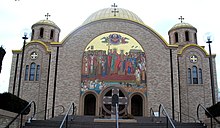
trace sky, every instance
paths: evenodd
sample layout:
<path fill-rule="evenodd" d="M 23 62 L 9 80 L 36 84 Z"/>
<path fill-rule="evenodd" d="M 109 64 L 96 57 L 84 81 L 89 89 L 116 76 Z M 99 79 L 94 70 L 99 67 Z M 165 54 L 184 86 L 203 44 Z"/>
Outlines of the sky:
<path fill-rule="evenodd" d="M 220 11 L 219 4 L 220 6 L 220 0 L 134 0 L 129 1 L 127 0 L 15 0 L 0 0 L 0 46 L 6 49 L 6 54 L 3 60 L 2 69 L 0 76 L 0 93 L 8 91 L 10 71 L 11 67 L 12 54 L 12 50 L 17 50 L 22 48 L 23 40 L 22 41 L 23 32 L 27 30 L 31 31 L 31 26 L 40 20 L 45 19 L 45 16 L 48 12 L 51 16 L 50 15 L 49 19 L 55 22 L 61 29 L 60 38 L 60 42 L 70 33 L 75 29 L 81 25 L 91 14 L 101 9 L 110 7 L 115 3 L 120 8 L 128 9 L 138 15 L 146 25 L 151 27 L 153 29 L 158 33 L 168 42 L 168 31 L 176 24 L 180 22 L 178 19 L 181 16 L 185 17 L 183 22 L 189 23 L 197 28 L 197 32 L 198 44 L 205 47 L 208 53 L 208 45 L 205 43 L 204 38 L 205 33 L 210 32 L 213 34 L 214 38 L 213 42 L 211 45 L 212 49 L 212 53 L 217 55 L 216 58 L 216 63 L 218 84 L 220 88 L 220 53 L 219 55 L 220 41 L 220 20 L 218 14 Z"/>

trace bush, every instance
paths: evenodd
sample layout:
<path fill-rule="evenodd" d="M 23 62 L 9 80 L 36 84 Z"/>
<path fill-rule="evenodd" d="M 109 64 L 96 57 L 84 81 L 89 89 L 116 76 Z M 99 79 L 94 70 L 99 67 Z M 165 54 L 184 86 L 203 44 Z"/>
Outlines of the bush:
<path fill-rule="evenodd" d="M 6 92 L 1 94 L 0 95 L 0 109 L 6 110 L 12 112 L 16 113 L 20 113 L 29 103 L 26 101 L 10 93 Z M 30 107 L 22 114 L 27 115 L 30 111 Z"/>
<path fill-rule="evenodd" d="M 210 113 L 211 114 L 215 117 L 219 117 L 220 115 L 220 102 L 216 103 L 218 104 L 211 105 L 213 106 L 207 108 L 207 109 Z M 206 116 L 208 117 L 212 117 L 207 113 L 206 111 Z"/>

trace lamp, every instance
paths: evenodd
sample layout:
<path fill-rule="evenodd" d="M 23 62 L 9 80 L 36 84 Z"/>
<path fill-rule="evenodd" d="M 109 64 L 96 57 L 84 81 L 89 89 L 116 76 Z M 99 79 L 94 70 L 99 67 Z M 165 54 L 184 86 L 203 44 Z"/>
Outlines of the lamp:
<path fill-rule="evenodd" d="M 18 88 L 17 96 L 19 97 L 20 91 L 21 80 L 22 72 L 23 65 L 24 55 L 26 41 L 28 38 L 28 30 L 26 29 L 24 29 L 24 31 L 22 39 L 24 40 L 22 49 L 22 53 L 20 67 L 19 79 Z"/>
<path fill-rule="evenodd" d="M 206 42 L 207 44 L 208 42 L 209 48 L 209 62 L 210 72 L 211 86 L 212 94 L 212 98 L 213 106 L 216 102 L 215 97 L 215 91 L 214 82 L 213 71 L 212 56 L 211 49 L 211 45 L 210 45 L 214 39 L 214 37 L 212 33 L 209 32 L 204 35 L 204 39 Z"/>

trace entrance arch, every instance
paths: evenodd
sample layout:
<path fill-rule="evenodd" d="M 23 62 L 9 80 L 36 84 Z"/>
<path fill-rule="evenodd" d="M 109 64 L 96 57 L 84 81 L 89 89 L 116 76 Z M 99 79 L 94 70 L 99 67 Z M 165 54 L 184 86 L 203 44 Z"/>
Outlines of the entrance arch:
<path fill-rule="evenodd" d="M 143 116 L 143 98 L 139 95 L 134 95 L 131 99 L 131 114 L 134 116 Z"/>
<path fill-rule="evenodd" d="M 92 94 L 87 94 L 84 99 L 84 115 L 95 115 L 96 107 L 96 97 Z"/>

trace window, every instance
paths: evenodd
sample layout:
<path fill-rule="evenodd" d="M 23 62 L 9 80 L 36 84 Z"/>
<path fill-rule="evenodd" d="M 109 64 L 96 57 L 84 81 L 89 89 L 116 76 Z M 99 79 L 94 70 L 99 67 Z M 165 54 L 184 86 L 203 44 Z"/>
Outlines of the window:
<path fill-rule="evenodd" d="M 53 39 L 54 35 L 54 30 L 51 30 L 50 37 L 50 39 Z"/>
<path fill-rule="evenodd" d="M 185 41 L 189 41 L 189 31 L 185 31 Z"/>
<path fill-rule="evenodd" d="M 198 76 L 197 67 L 195 66 L 193 66 L 193 84 L 198 84 Z"/>
<path fill-rule="evenodd" d="M 188 84 L 192 84 L 192 79 L 191 70 L 192 69 L 188 68 L 188 80 L 187 78 Z"/>
<path fill-rule="evenodd" d="M 43 38 L 44 30 L 44 28 L 40 28 L 40 38 Z"/>
<path fill-rule="evenodd" d="M 31 37 L 31 41 L 34 37 L 34 29 L 32 29 Z"/>
<path fill-rule="evenodd" d="M 35 73 L 36 64 L 35 63 L 31 63 L 30 70 L 30 74 L 29 79 L 30 81 L 34 81 Z"/>
<path fill-rule="evenodd" d="M 28 77 L 29 65 L 26 65 L 25 72 L 25 80 L 28 80 Z"/>
<path fill-rule="evenodd" d="M 197 45 L 197 34 L 195 32 L 194 35 L 195 42 Z"/>
<path fill-rule="evenodd" d="M 175 39 L 175 43 L 178 43 L 178 33 L 176 32 L 174 33 Z"/>
<path fill-rule="evenodd" d="M 199 72 L 199 84 L 203 84 L 203 80 L 202 69 L 200 67 Z"/>
<path fill-rule="evenodd" d="M 36 75 L 36 79 L 34 80 L 38 81 L 39 79 L 40 67 L 40 65 L 37 65 Z"/>

